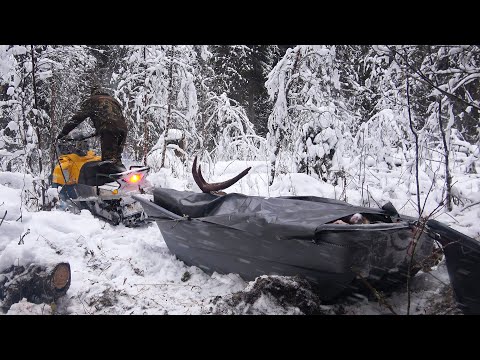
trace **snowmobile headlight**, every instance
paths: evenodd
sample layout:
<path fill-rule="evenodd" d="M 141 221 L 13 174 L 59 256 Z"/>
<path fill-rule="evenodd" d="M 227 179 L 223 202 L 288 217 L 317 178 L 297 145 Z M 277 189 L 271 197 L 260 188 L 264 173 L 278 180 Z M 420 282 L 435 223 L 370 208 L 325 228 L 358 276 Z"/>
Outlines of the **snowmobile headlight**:
<path fill-rule="evenodd" d="M 140 174 L 134 174 L 130 176 L 127 180 L 127 181 L 131 183 L 135 183 L 141 180 L 141 178 L 142 178 Z"/>
<path fill-rule="evenodd" d="M 118 195 L 118 189 L 114 189 L 113 191 L 112 189 L 112 194 L 116 195 L 117 193 Z"/>

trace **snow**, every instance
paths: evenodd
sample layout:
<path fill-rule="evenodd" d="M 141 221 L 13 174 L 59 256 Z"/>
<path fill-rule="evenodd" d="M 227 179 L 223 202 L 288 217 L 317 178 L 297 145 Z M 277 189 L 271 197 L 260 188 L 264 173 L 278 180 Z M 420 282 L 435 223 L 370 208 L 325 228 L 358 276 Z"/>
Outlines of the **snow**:
<path fill-rule="evenodd" d="M 13 304 L 8 311 L 6 315 L 50 315 L 54 313 L 51 305 L 47 304 L 35 304 L 28 302 L 24 297 L 20 302 Z"/>
<path fill-rule="evenodd" d="M 25 213 L 21 222 L 14 220 L 19 216 L 21 183 L 16 175 L 9 177 L 2 173 L 0 189 L 0 197 L 4 203 L 0 210 L 8 209 L 8 215 L 3 223 L 0 238 L 0 269 L 13 265 L 27 265 L 31 263 L 58 262 L 64 261 L 69 262 L 72 269 L 72 282 L 65 299 L 60 300 L 58 313 L 79 314 L 107 313 L 114 314 L 162 314 L 166 312 L 172 314 L 199 313 L 208 298 L 244 289 L 244 281 L 234 274 L 208 276 L 199 269 L 188 267 L 176 259 L 168 250 L 156 225 L 152 223 L 144 228 L 127 228 L 123 226 L 114 227 L 92 216 L 88 211 L 84 210 L 78 215 L 61 211 Z M 22 304 L 15 305 L 8 313 L 40 314 L 40 306 Z M 180 280 L 187 270 L 192 275 L 186 284 Z M 18 245 L 20 236 L 25 233 L 29 228 L 30 232 L 24 238 L 23 245 Z M 105 309 L 103 303 L 113 304 Z"/>
<path fill-rule="evenodd" d="M 40 193 L 40 181 L 47 178 L 52 160 L 49 131 L 57 132 L 82 99 L 84 82 L 98 71 L 96 51 L 112 58 L 114 66 L 104 74 L 112 79 L 108 87 L 122 104 L 129 130 L 123 161 L 126 165 L 139 163 L 127 157 L 144 158 L 151 169 L 150 182 L 157 186 L 181 190 L 200 191 L 190 174 L 193 156 L 198 155 L 206 181 L 215 182 L 227 180 L 250 165 L 250 173 L 226 191 L 260 196 L 309 195 L 345 200 L 352 204 L 376 207 L 390 201 L 404 215 L 418 216 L 417 195 L 425 206 L 425 214 L 436 212 L 432 217 L 476 239 L 480 239 L 480 172 L 477 111 L 478 94 L 468 92 L 479 84 L 476 46 L 434 46 L 428 49 L 412 46 L 390 46 L 296 45 L 283 50 L 282 57 L 274 45 L 261 49 L 257 46 L 143 45 L 95 48 L 84 46 L 22 46 L 0 45 L 0 120 L 0 170 L 19 171 L 23 173 L 0 173 L 0 270 L 13 264 L 67 260 L 75 273 L 72 287 L 56 308 L 40 307 L 23 300 L 11 308 L 8 313 L 113 313 L 212 313 L 218 297 L 231 296 L 248 285 L 235 274 L 207 276 L 201 269 L 187 267 L 169 252 L 155 223 L 136 230 L 109 226 L 85 211 L 77 215 L 57 210 L 39 212 L 35 203 Z M 417 288 L 412 304 L 416 313 L 433 311 L 431 298 L 446 293 L 446 286 L 432 277 L 448 282 L 443 262 L 430 273 L 419 274 L 413 281 Z M 256 295 L 256 302 L 228 308 L 227 313 L 262 313 L 293 314 L 299 311 L 267 294 Z M 415 71 L 405 66 L 402 54 L 409 58 L 418 58 L 423 70 L 437 75 L 438 88 L 468 101 L 462 105 L 439 91 L 415 80 Z M 390 311 L 375 301 L 356 296 L 343 306 L 347 313 L 386 313 Z M 438 205 L 445 199 L 446 167 L 444 137 L 448 151 L 454 209 L 448 213 Z M 406 311 L 404 288 L 387 299 L 400 312 Z M 268 96 L 246 86 L 250 76 L 263 82 Z M 323 308 L 326 313 L 343 313 L 339 304 Z M 35 61 L 36 90 L 29 76 Z M 57 189 L 48 189 L 46 198 L 50 200 L 57 196 Z M 443 115 L 444 138 L 440 130 L 439 113 Z M 47 80 L 55 74 L 55 87 Z M 265 76 L 257 76 L 257 64 Z M 407 97 L 405 85 L 412 88 Z"/>
<path fill-rule="evenodd" d="M 253 283 L 244 281 L 236 274 L 214 274 L 210 276 L 197 267 L 191 267 L 178 260 L 168 249 L 156 224 L 152 223 L 141 228 L 128 228 L 121 225 L 115 227 L 94 217 L 85 209 L 78 215 L 58 210 L 34 212 L 21 205 L 21 193 L 32 187 L 32 178 L 19 173 L 1 172 L 0 177 L 0 217 L 7 211 L 0 233 L 0 270 L 13 265 L 28 265 L 32 263 L 59 262 L 68 262 L 72 270 L 72 283 L 66 295 L 59 299 L 55 308 L 48 304 L 36 305 L 23 300 L 11 307 L 7 314 L 207 314 L 215 310 L 214 299 L 227 297 L 237 292 L 246 290 Z M 282 175 L 276 178 L 272 186 L 267 187 L 267 163 L 259 161 L 231 161 L 216 163 L 213 169 L 204 168 L 207 181 L 221 181 L 236 174 L 248 166 L 253 166 L 249 174 L 227 191 L 251 195 L 272 196 L 289 195 L 309 195 L 337 198 L 342 191 L 341 186 L 334 187 L 305 174 L 295 173 Z M 419 273 L 412 282 L 412 313 L 426 313 L 443 282 L 448 283 L 448 275 L 442 262 L 431 274 Z M 480 206 L 476 205 L 462 210 L 456 207 L 450 215 L 441 214 L 437 219 L 470 236 L 480 238 Z M 229 309 L 229 313 L 270 314 L 302 314 L 298 308 L 281 306 L 269 295 L 263 295 L 253 304 L 245 304 Z M 174 178 L 170 169 L 163 169 L 159 172 L 150 174 L 148 179 L 153 185 L 178 189 L 198 191 L 191 177 Z M 342 311 L 351 314 L 389 314 L 390 310 L 375 301 L 360 297 L 351 304 L 344 305 Z M 387 299 L 397 313 L 406 313 L 406 289 L 401 289 Z M 478 192 L 479 178 L 468 181 L 456 185 L 467 197 Z M 408 193 L 396 190 L 397 199 L 391 199 L 394 205 L 408 203 Z M 346 194 L 350 203 L 360 205 L 361 197 L 358 192 L 347 190 Z M 339 307 L 335 304 L 324 307 L 333 313 L 338 313 Z M 393 179 L 385 179 L 384 184 L 393 183 Z"/>

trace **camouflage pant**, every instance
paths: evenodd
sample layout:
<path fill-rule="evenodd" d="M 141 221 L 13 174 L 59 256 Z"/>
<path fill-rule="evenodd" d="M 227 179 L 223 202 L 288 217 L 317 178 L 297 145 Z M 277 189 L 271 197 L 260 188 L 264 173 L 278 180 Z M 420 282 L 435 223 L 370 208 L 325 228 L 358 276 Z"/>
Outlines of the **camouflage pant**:
<path fill-rule="evenodd" d="M 114 130 L 104 130 L 100 132 L 102 159 L 103 160 L 112 160 L 116 163 L 121 164 L 122 152 L 125 145 L 126 138 L 127 132 L 122 129 L 116 129 Z"/>

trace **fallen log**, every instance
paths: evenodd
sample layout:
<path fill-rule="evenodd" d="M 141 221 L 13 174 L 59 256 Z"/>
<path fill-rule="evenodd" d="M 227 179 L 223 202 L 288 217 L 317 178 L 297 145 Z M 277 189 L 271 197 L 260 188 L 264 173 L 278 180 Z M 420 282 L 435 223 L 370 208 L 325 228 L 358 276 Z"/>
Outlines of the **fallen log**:
<path fill-rule="evenodd" d="M 13 265 L 0 273 L 0 306 L 5 313 L 9 309 L 11 305 L 20 301 L 25 298 L 30 302 L 37 304 L 45 303 L 50 304 L 66 294 L 71 282 L 71 277 L 70 264 L 62 263 L 46 265 L 32 264 L 27 267 Z"/>

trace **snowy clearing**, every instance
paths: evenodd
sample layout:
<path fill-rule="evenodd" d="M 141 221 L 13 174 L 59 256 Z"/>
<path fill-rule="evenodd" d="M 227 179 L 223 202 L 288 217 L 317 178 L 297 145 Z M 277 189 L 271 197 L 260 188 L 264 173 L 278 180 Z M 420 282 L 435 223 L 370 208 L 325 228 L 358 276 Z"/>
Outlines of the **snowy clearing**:
<path fill-rule="evenodd" d="M 20 174 L 0 173 L 0 215 L 7 211 L 0 233 L 0 269 L 13 265 L 23 265 L 46 262 L 69 262 L 72 270 L 72 282 L 66 296 L 60 299 L 56 308 L 43 304 L 37 305 L 23 301 L 13 305 L 6 314 L 136 314 L 303 314 L 296 303 L 282 302 L 267 293 L 261 295 L 251 304 L 240 301 L 231 302 L 233 294 L 251 289 L 255 282 L 245 282 L 237 274 L 219 274 L 207 275 L 199 268 L 186 266 L 169 251 L 156 224 L 152 223 L 140 228 L 128 228 L 122 225 L 115 227 L 94 217 L 85 209 L 78 215 L 58 210 L 30 212 L 24 207 L 20 208 L 22 189 L 30 187 L 31 177 Z M 304 174 L 291 174 L 278 178 L 268 192 L 265 169 L 262 163 L 238 162 L 218 163 L 210 180 L 218 181 L 230 176 L 247 166 L 254 166 L 249 175 L 233 186 L 229 191 L 253 195 L 275 196 L 284 195 L 313 195 L 333 198 L 342 191 Z M 444 261 L 429 273 L 419 273 L 413 281 L 411 313 L 416 314 L 446 312 L 449 308 L 438 303 L 448 303 L 449 280 Z M 374 300 L 360 297 L 345 299 L 338 304 L 322 305 L 320 313 L 331 314 L 392 314 L 391 310 Z M 460 211 L 453 212 L 456 216 L 443 215 L 438 218 L 467 235 L 479 238 L 480 228 L 477 224 L 480 216 L 479 205 Z M 149 181 L 158 186 L 166 186 L 177 189 L 199 191 L 191 178 L 183 179 L 172 178 L 168 170 L 164 169 L 159 173 L 150 174 Z M 406 314 L 407 294 L 405 289 L 400 289 L 387 298 L 396 313 Z M 399 209 L 408 200 L 406 195 L 396 192 L 396 199 L 390 199 Z M 471 180 L 461 191 L 477 192 L 479 179 Z M 352 203 L 360 202 L 359 192 L 347 191 L 347 199 Z M 414 212 L 405 205 L 402 213 Z M 384 195 L 379 194 L 381 202 L 387 200 Z"/>

